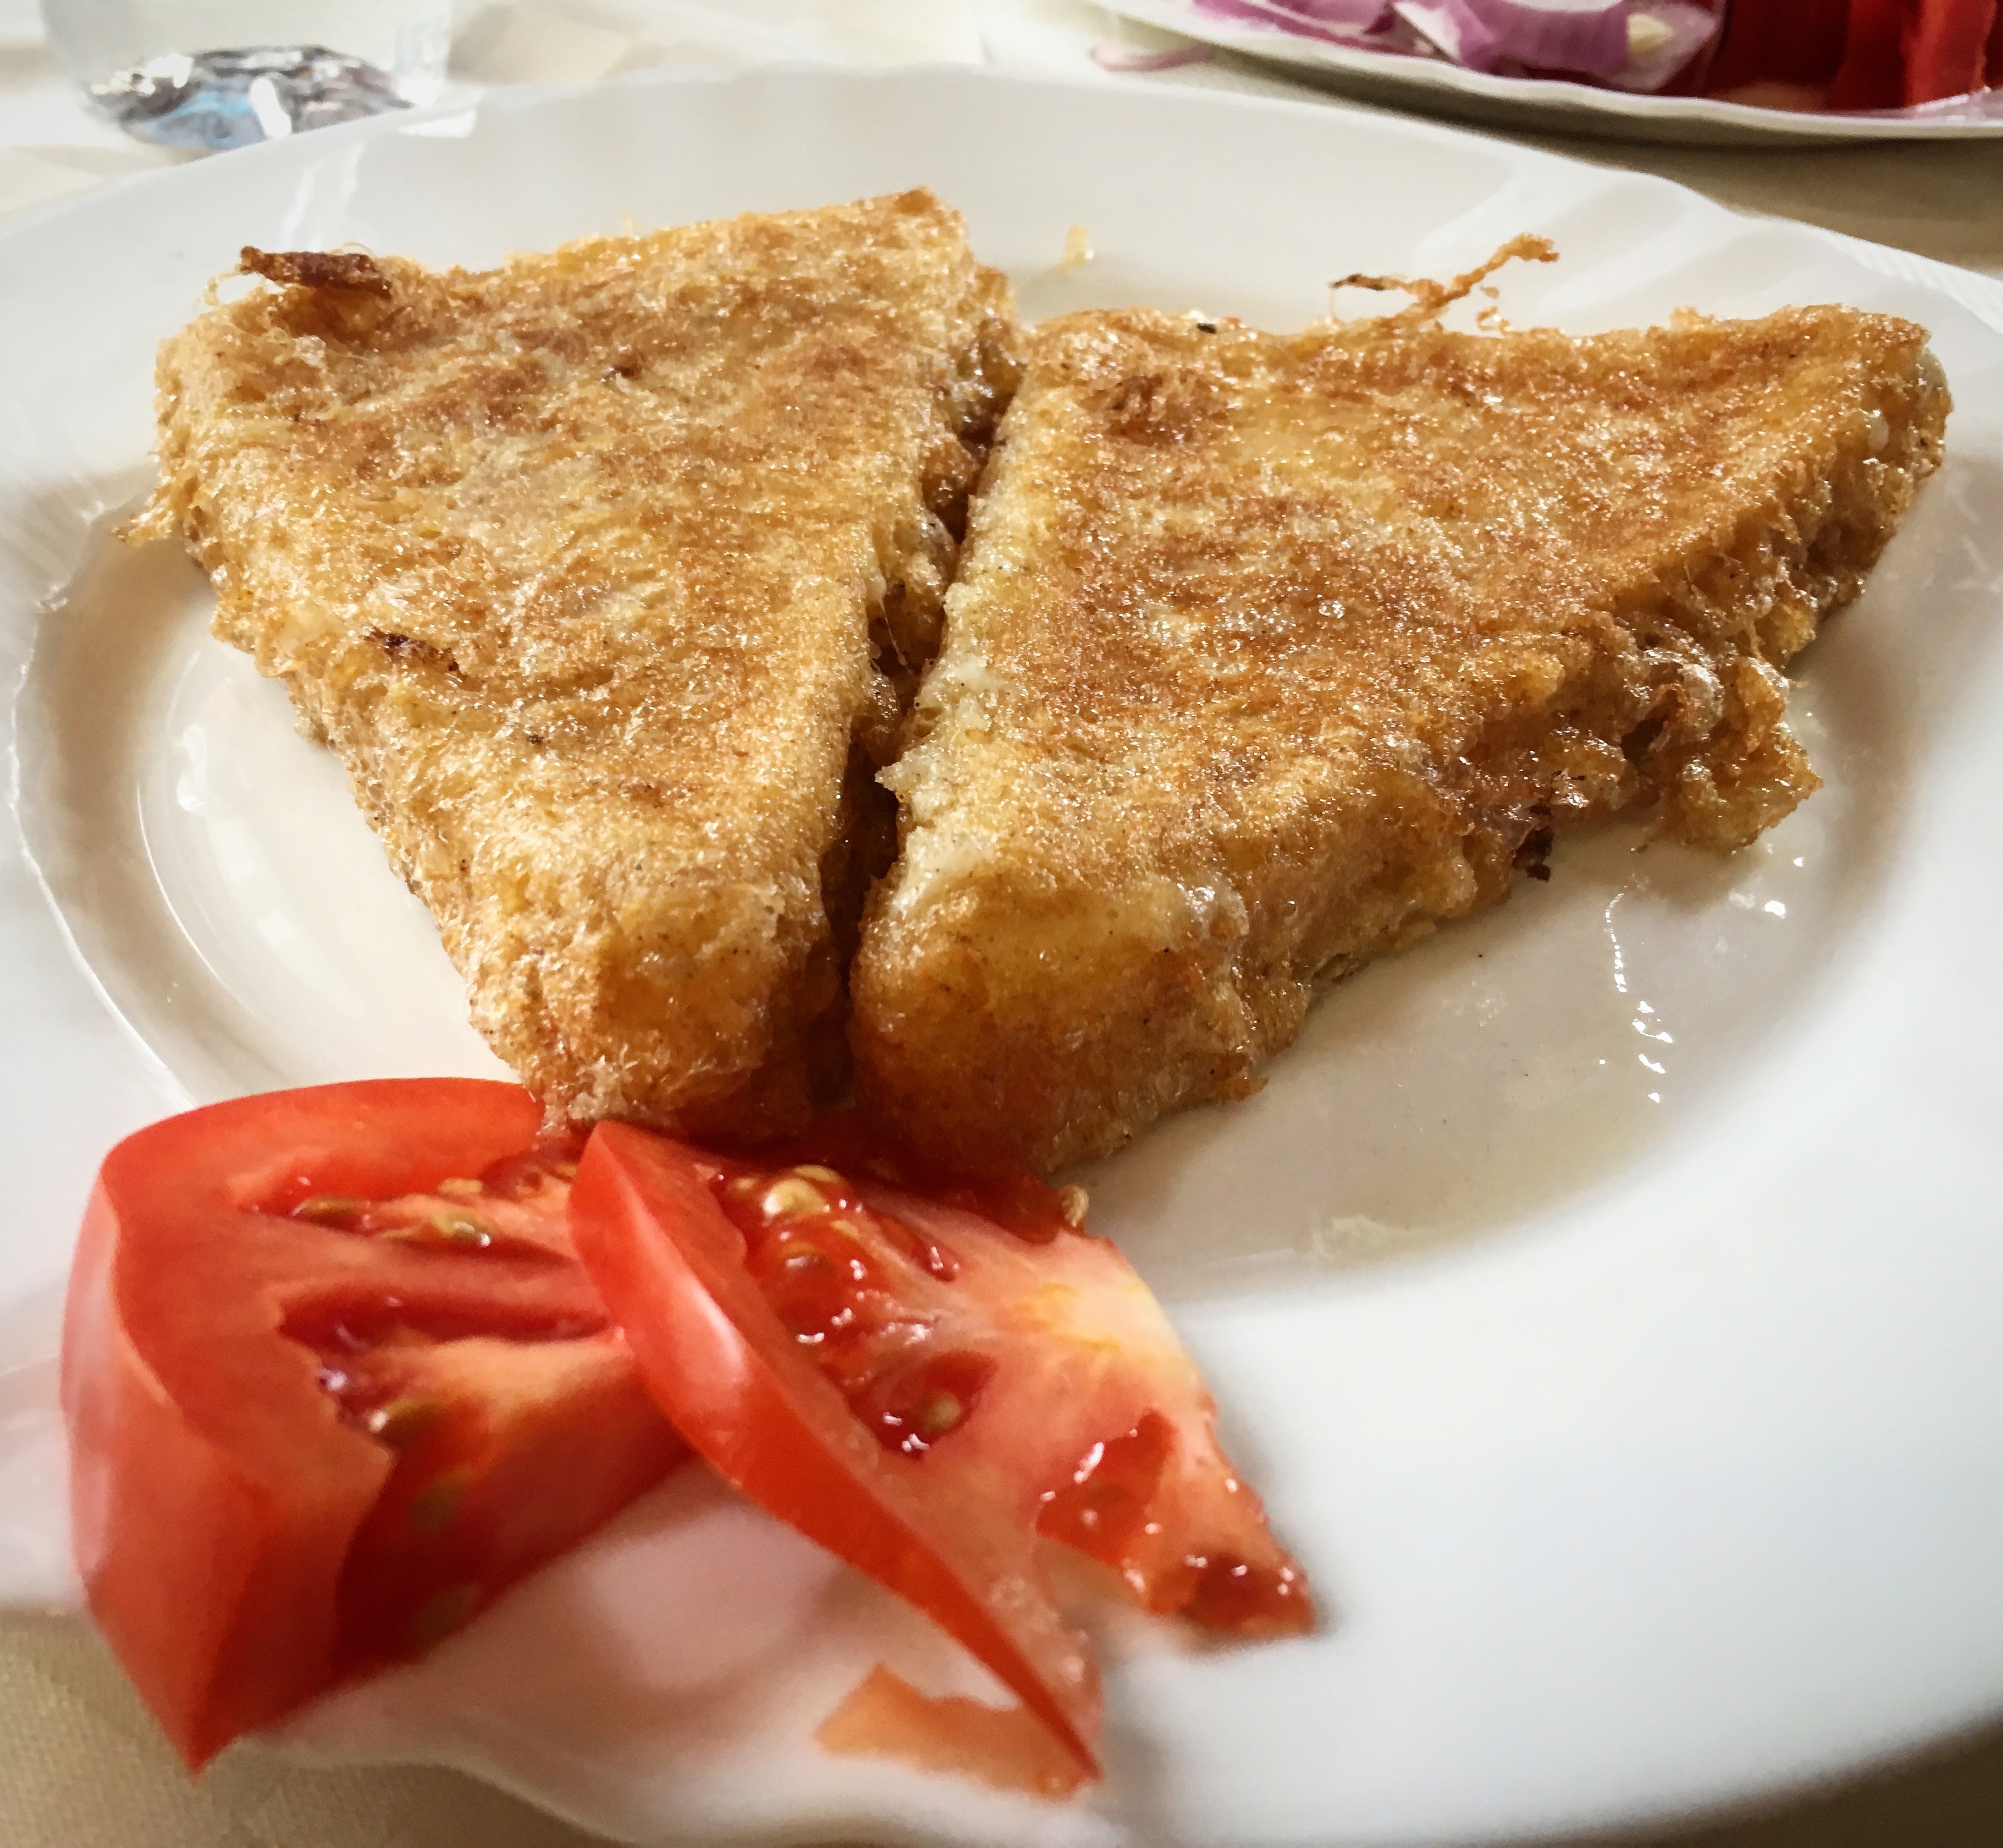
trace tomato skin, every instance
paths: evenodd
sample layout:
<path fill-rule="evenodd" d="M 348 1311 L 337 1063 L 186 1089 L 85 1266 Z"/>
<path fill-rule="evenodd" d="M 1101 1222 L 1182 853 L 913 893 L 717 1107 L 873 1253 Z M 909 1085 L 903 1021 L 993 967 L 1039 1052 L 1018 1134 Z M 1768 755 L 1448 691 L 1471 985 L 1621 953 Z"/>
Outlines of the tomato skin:
<path fill-rule="evenodd" d="M 86 1214 L 67 1303 L 63 1366 L 64 1403 L 72 1456 L 71 1502 L 74 1549 L 89 1605 L 109 1644 L 190 1767 L 199 1766 L 234 1734 L 288 1709 L 310 1690 L 299 1666 L 329 1656 L 333 1636 L 332 1588 L 344 1553 L 344 1504 L 367 1505 L 390 1474 L 388 1456 L 344 1456 L 330 1470 L 320 1505 L 274 1506 L 222 1448 L 211 1443 L 165 1390 L 124 1331 L 118 1298 L 119 1215 L 113 1196 L 100 1181 Z M 218 1665 L 227 1659 L 244 1664 L 226 1696 L 216 1689 Z M 298 1584 L 327 1585 L 324 1599 L 290 1595 Z M 172 1535 L 171 1560 L 139 1535 Z"/>
<path fill-rule="evenodd" d="M 1976 92 L 1984 87 L 1989 50 L 1997 25 L 1997 0 L 1917 0 L 1908 7 L 1901 46 L 1903 70 L 1900 101 L 1908 107 Z"/>
<path fill-rule="evenodd" d="M 1715 94 L 1758 81 L 1783 81 L 1827 89 L 1824 107 L 1839 112 L 1912 107 L 1978 90 L 2003 74 L 2003 13 L 1994 0 L 1735 0 L 1707 86 Z"/>
<path fill-rule="evenodd" d="M 645 1130 L 602 1124 L 582 1158 L 571 1200 L 579 1254 L 624 1327 L 643 1378 L 689 1441 L 744 1493 L 928 1614 L 1007 1685 L 1089 1776 L 1100 1712 L 1096 1667 L 1050 1598 L 1038 1555 L 1046 1533 L 1111 1565 L 1144 1608 L 1248 1636 L 1299 1633 L 1314 1622 L 1305 1584 L 1215 1443 L 1209 1393 L 1154 1299 L 1112 1245 L 1074 1228 L 1084 1205 L 1054 1195 L 1021 1227 L 829 1168 L 834 1143 L 806 1142 L 792 1167 L 772 1169 L 694 1151 Z M 1017 1217 L 1036 1199 L 984 1179 L 974 1188 Z M 911 1163 L 864 1162 L 863 1168 L 911 1177 Z"/>
<path fill-rule="evenodd" d="M 1030 1612 L 1029 1642 L 1005 1629 L 911 1516 L 911 1498 L 886 1487 L 892 1459 L 852 1415 L 840 1392 L 788 1338 L 753 1342 L 741 1330 L 777 1322 L 744 1265 L 744 1241 L 699 1176 L 697 1152 L 645 1131 L 604 1123 L 588 1144 L 572 1193 L 572 1225 L 580 1256 L 610 1301 L 646 1308 L 622 1316 L 642 1375 L 694 1446 L 729 1482 L 872 1578 L 925 1609 L 988 1665 L 1054 1732 L 1090 1776 L 1098 1773 L 1088 1736 L 1096 1729 L 1099 1694 L 1086 1651 L 1053 1612 Z M 1054 1674 L 1032 1661 L 1036 1645 Z"/>
<path fill-rule="evenodd" d="M 1715 96 L 1760 81 L 1782 82 L 1817 88 L 1830 83 L 1843 60 L 1847 9 L 1841 0 L 1732 0 L 1705 83 L 1708 92 Z"/>
<path fill-rule="evenodd" d="M 191 1766 L 340 1679 L 420 1643 L 400 1619 L 392 1647 L 355 1624 L 351 1570 L 477 1570 L 483 1598 L 577 1538 L 665 1473 L 686 1452 L 643 1392 L 595 1290 L 568 1255 L 506 1246 L 470 1252 L 355 1235 L 285 1215 L 313 1194 L 386 1197 L 428 1192 L 445 1177 L 474 1176 L 535 1141 L 539 1107 L 515 1086 L 471 1081 L 385 1081 L 243 1099 L 171 1118 L 128 1138 L 104 1162 L 86 1214 L 65 1310 L 61 1395 L 71 1446 L 73 1545 L 93 1616 L 170 1740 Z M 511 1525 L 495 1515 L 371 1547 L 359 1539 L 406 1460 L 354 1420 L 323 1383 L 323 1360 L 301 1331 L 359 1324 L 377 1311 L 448 1330 L 483 1330 L 519 1347 L 526 1386 L 488 1396 L 466 1416 L 469 1502 L 506 1487 L 534 1458 L 561 1460 L 567 1427 L 579 1453 L 565 1493 Z M 442 1378 L 475 1377 L 482 1343 L 450 1337 L 411 1362 Z"/>
<path fill-rule="evenodd" d="M 1829 107 L 1840 111 L 1900 107 L 1902 100 L 1905 0 L 1851 0 L 1842 62 L 1830 88 Z"/>

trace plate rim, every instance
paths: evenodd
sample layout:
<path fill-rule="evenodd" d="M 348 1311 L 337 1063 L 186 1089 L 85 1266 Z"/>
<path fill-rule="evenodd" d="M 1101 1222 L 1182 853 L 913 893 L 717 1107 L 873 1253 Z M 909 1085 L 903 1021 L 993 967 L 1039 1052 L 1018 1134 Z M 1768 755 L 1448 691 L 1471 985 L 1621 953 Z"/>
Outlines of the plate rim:
<path fill-rule="evenodd" d="M 1450 145 L 1498 145 L 1474 122 L 1383 107 L 1362 97 L 1335 93 L 1286 95 L 1200 86 L 1161 86 L 1141 75 L 1040 69 L 943 61 L 852 67 L 806 59 L 783 59 L 739 68 L 652 67 L 585 81 L 516 85 L 333 125 L 302 135 L 115 175 L 90 189 L 44 201 L 0 218 L 0 257 L 16 242 L 100 208 L 101 202 L 164 188 L 170 193 L 228 162 L 267 162 L 384 137 L 438 134 L 440 125 L 494 114 L 519 114 L 596 91 L 748 86 L 765 80 L 827 79 L 844 86 L 934 80 L 1103 95 L 1110 89 L 1173 100 L 1171 107 L 1257 113 L 1285 112 L 1313 119 L 1333 111 L 1370 124 L 1376 131 Z M 1835 244 L 1879 272 L 1941 288 L 1987 320 L 2003 307 L 2003 278 L 1805 221 L 1735 206 L 1674 178 L 1638 169 L 1611 169 L 1580 154 L 1513 140 L 1503 143 L 1511 158 L 1675 194 L 1699 213 L 1764 225 Z M 0 383 L 5 382 L 13 356 L 0 348 Z M 1554 86 L 1596 96 L 1583 86 Z M 0 263 L 0 288 L 8 267 Z"/>
<path fill-rule="evenodd" d="M 1963 285 L 1950 292 L 1968 306 L 1987 295 L 1983 316 L 1994 327 L 2003 331 L 2003 283 L 1929 259 L 1917 257 L 1810 225 L 1792 227 L 1837 245 L 1879 272 L 1938 287 L 1942 278 L 1954 278 Z M 599 87 L 593 85 L 564 85 L 509 92 L 503 98 L 484 97 L 472 103 L 447 103 L 334 131 L 355 140 L 383 134 L 401 134 L 428 121 L 453 118 L 470 110 L 482 112 L 500 107 L 510 114 Z M 129 176 L 90 194 L 53 202 L 0 229 L 0 259 L 4 259 L 9 238 L 39 229 L 50 221 L 90 211 L 107 192 L 147 186 L 184 184 L 180 168 Z M 1226 109 L 1294 109 L 1319 114 L 1329 106 L 1307 99 L 1247 97 L 1215 91 L 1176 91 L 1180 107 L 1200 106 L 1203 99 Z M 1089 80 L 949 65 L 918 69 L 953 72 L 960 78 L 1028 86 L 1089 89 L 1097 87 Z M 690 83 L 739 85 L 771 75 L 774 68 L 767 66 L 753 72 L 637 73 L 613 81 L 622 86 L 643 88 Z M 0 688 L 0 707 L 6 721 L 0 725 L 16 782 L 19 770 L 15 746 L 17 702 L 23 687 L 20 677 L 10 676 L 12 684 Z M 1466 131 L 1430 121 L 1388 117 L 1384 125 L 1394 131 L 1452 142 L 1466 139 Z M 784 66 L 788 73 L 806 72 L 834 82 L 907 79 L 913 74 L 913 66 L 887 72 L 837 72 L 816 64 Z M 1522 148 L 1512 151 L 1525 160 L 1594 170 L 1589 163 L 1541 149 Z M 1889 1745 L 1880 1762 L 1889 1762 L 1924 1748 L 1942 1735 L 1932 1732 L 1903 1745 Z M 1688 189 L 1649 174 L 1624 176 L 1649 185 L 1669 187 L 1688 197 L 1702 199 Z M 19 791 L 9 788 L 9 821 L 20 841 L 20 821 L 15 808 Z M 1743 216 L 1714 201 L 1702 200 L 1704 207 L 1725 220 Z M 315 153 L 334 145 L 328 140 L 315 139 L 309 145 Z M 38 612 L 30 622 L 30 638 L 38 631 L 41 617 Z M 4 638 L 6 612 L 0 610 L 0 638 Z M 247 150 L 239 159 L 257 157 L 260 150 Z M 50 912 L 61 921 L 60 908 L 50 905 Z M 1812 1782 L 1812 1774 L 1804 1772 L 1802 1783 Z M 87 966 L 79 971 L 89 979 Z M 1980 285 L 1964 294 L 1968 285 Z M 1750 1794 L 1743 1801 L 1758 1801 Z"/>

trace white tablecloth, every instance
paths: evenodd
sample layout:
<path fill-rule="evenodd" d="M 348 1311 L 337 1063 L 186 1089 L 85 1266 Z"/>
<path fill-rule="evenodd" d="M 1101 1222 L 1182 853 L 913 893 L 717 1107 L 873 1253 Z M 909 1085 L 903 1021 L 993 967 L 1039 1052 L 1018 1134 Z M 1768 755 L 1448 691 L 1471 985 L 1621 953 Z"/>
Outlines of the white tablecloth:
<path fill-rule="evenodd" d="M 94 1638 L 68 1621 L 0 1619 L 0 1848 L 583 1848 L 587 1838 L 509 1799 L 442 1771 L 306 1771 L 248 1748 L 230 1752 L 196 1783 L 173 1761 Z M 1166 40 L 1074 0 L 527 0 L 485 5 L 464 5 L 453 81 L 464 91 L 508 82 L 584 80 L 652 65 L 739 64 L 774 56 L 868 61 L 962 59 L 1093 75 L 1095 45 L 1159 46 Z M 1714 148 L 1529 138 L 1589 159 L 1663 174 L 1746 211 L 1795 218 L 2003 277 L 2003 141 L 1785 149 Z M 1935 1763 L 1754 1821 L 1703 1828 L 1662 1848 L 1977 1848 L 2003 1831 L 2003 1738 L 1966 1745 Z M 44 53 L 35 0 L 0 0 L 0 219 L 177 157 L 140 147 L 91 115 L 58 77 Z M 1148 79 L 1302 94 L 1300 87 L 1232 60 L 1217 57 Z"/>

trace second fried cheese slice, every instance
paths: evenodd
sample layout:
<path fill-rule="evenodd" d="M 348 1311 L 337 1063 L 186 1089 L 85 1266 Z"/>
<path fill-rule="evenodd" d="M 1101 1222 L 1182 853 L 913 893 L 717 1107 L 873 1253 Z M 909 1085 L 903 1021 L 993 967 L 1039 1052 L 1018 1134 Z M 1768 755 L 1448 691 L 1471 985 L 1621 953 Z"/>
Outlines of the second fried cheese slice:
<path fill-rule="evenodd" d="M 333 743 L 394 864 L 432 910 L 470 990 L 474 1022 L 534 1092 L 575 1117 L 620 1116 L 738 1139 L 787 1130 L 840 1075 L 842 970 L 873 848 L 864 816 L 909 672 L 930 652 L 958 526 L 1009 371 L 1006 285 L 973 260 L 958 216 L 918 192 L 842 207 L 584 241 L 476 274 L 341 253 L 245 254 L 267 284 L 204 314 L 163 348 L 159 366 L 162 483 L 140 535 L 183 532 L 215 585 L 218 631 L 285 683 L 306 721 Z"/>
<path fill-rule="evenodd" d="M 1054 1167 L 1111 1151 L 1163 1110 L 1244 1092 L 1261 1061 L 1295 1035 L 1315 987 L 1506 893 L 1513 864 L 1540 865 L 1554 826 L 1652 801 L 1677 837 L 1723 848 L 1744 843 L 1790 809 L 1816 781 L 1785 725 L 1783 665 L 1859 585 L 1938 454 L 1949 398 L 1920 328 L 1890 318 L 1831 307 L 1575 339 L 1550 331 L 1463 335 L 1411 316 L 1285 337 L 1146 311 L 1077 314 L 1039 328 L 974 512 L 942 652 L 919 700 L 920 741 L 889 775 L 903 803 L 902 860 L 870 910 L 851 983 L 859 1077 L 912 1137 L 960 1158 Z"/>

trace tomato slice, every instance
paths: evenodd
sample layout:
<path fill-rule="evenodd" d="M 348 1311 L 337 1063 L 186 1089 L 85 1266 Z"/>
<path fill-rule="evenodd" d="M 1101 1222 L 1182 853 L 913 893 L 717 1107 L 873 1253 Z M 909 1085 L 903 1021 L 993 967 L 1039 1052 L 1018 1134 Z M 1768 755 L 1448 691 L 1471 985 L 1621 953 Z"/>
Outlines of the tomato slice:
<path fill-rule="evenodd" d="M 1900 107 L 1903 86 L 1903 36 L 1907 0 L 1849 0 L 1842 61 L 1829 90 L 1828 105 L 1833 110 L 1855 110 Z"/>
<path fill-rule="evenodd" d="M 1817 88 L 1830 84 L 1842 63 L 1847 8 L 1837 0 L 1731 0 L 1706 82 L 1707 92 L 1717 96 L 1756 82 L 1776 82 Z"/>
<path fill-rule="evenodd" d="M 1903 79 L 1900 101 L 1907 107 L 1977 92 L 1984 87 L 1990 47 L 1998 25 L 1998 0 L 1909 0 L 1902 40 Z"/>
<path fill-rule="evenodd" d="M 2003 78 L 2003 9 L 1995 0 L 1851 0 L 1842 65 L 1830 89 L 1829 107 L 1845 110 L 1914 107 L 1974 92 Z"/>
<path fill-rule="evenodd" d="M 1077 1228 L 1083 1204 L 1024 1179 L 971 1183 L 921 1174 L 907 1155 L 869 1152 L 851 1126 L 838 1126 L 782 1168 L 706 1154 L 646 1131 L 604 1124 L 587 1146 L 572 1196 L 572 1229 L 582 1259 L 627 1333 L 643 1378 L 670 1419 L 714 1467 L 751 1498 L 923 1610 L 981 1659 L 1092 1773 L 1100 1696 L 1090 1652 L 1052 1602 L 1036 1555 L 1045 1535 L 1103 1561 L 1145 1606 L 1242 1634 L 1280 1634 L 1313 1626 L 1307 1587 L 1212 1436 L 1213 1401 L 1158 1305 L 1114 1245 Z"/>
<path fill-rule="evenodd" d="M 144 1698 L 190 1766 L 347 1677 L 421 1651 L 662 1476 L 687 1452 L 641 1385 L 624 1344 L 570 1246 L 565 1213 L 575 1148 L 537 1144 L 539 1107 L 514 1086 L 470 1081 L 388 1081 L 282 1092 L 197 1109 L 138 1132 L 107 1157 L 86 1213 L 67 1302 L 61 1390 L 71 1445 L 74 1542 L 93 1613 Z"/>

